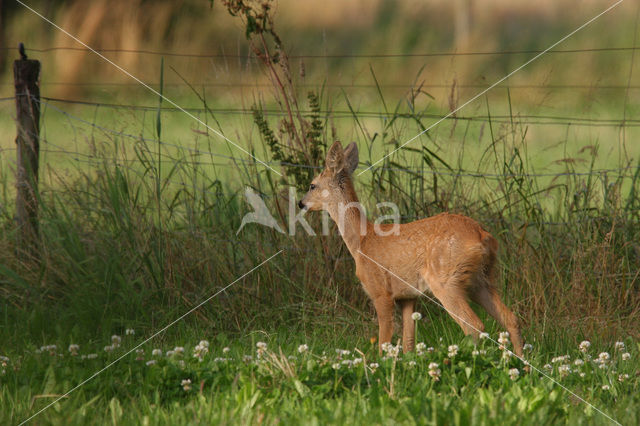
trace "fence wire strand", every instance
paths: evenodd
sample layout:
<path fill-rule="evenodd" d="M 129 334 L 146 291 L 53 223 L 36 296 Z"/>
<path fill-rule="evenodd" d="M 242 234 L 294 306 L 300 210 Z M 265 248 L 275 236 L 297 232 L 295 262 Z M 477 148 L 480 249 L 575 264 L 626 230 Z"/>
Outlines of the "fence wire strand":
<path fill-rule="evenodd" d="M 420 57 L 444 57 L 467 56 L 496 56 L 530 54 L 538 54 L 544 51 L 537 49 L 520 50 L 481 51 L 459 52 L 437 52 L 358 54 L 337 53 L 321 54 L 295 54 L 287 55 L 291 59 L 384 59 Z M 241 54 L 216 53 L 210 52 L 193 53 L 162 51 L 139 49 L 98 48 L 94 50 L 103 53 L 121 53 L 175 57 L 202 58 L 208 59 L 215 58 L 221 59 L 228 58 L 232 59 L 245 58 L 259 59 L 251 51 Z M 564 54 L 612 52 L 630 52 L 640 48 L 633 46 L 614 46 L 612 47 L 604 47 L 573 49 L 564 49 L 550 50 L 548 54 Z M 90 50 L 82 47 L 64 46 L 52 46 L 41 48 L 27 48 L 25 52 L 45 53 L 63 51 L 89 53 Z M 3 50 L 18 51 L 18 47 L 8 47 L 0 47 Z"/>

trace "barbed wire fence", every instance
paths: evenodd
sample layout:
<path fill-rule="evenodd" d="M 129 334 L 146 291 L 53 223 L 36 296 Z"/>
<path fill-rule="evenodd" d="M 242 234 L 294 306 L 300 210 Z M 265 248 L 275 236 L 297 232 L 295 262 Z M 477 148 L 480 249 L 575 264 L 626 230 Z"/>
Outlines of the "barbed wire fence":
<path fill-rule="evenodd" d="M 333 58 L 397 58 L 420 57 L 482 56 L 528 54 L 538 54 L 544 50 L 532 49 L 522 50 L 477 51 L 463 52 L 438 52 L 358 54 L 339 53 L 335 54 L 291 54 L 287 56 L 291 59 L 309 59 L 316 58 L 320 59 Z M 204 53 L 194 53 L 133 49 L 107 48 L 95 48 L 94 50 L 101 53 L 129 53 L 160 56 L 167 56 L 201 58 L 245 58 L 254 56 L 251 51 L 247 50 L 246 54 L 235 54 L 214 52 Z M 586 53 L 603 52 L 629 52 L 640 49 L 636 46 L 612 46 L 606 47 L 583 48 L 577 49 L 554 49 L 547 53 L 551 54 Z M 89 49 L 83 47 L 63 46 L 52 46 L 41 48 L 25 48 L 26 52 L 46 53 L 60 51 L 73 51 L 91 53 Z M 18 51 L 18 47 L 2 46 L 0 50 Z"/>
<path fill-rule="evenodd" d="M 139 112 L 154 112 L 171 113 L 180 112 L 178 108 L 147 105 L 115 103 L 41 96 L 37 101 L 43 110 L 49 109 L 63 116 L 72 125 L 83 126 L 102 132 L 105 136 L 122 138 L 130 141 L 151 143 L 167 148 L 190 153 L 199 159 L 179 158 L 183 166 L 203 166 L 226 167 L 242 164 L 254 167 L 258 165 L 254 159 L 218 153 L 127 132 L 115 129 L 84 119 L 64 107 L 69 106 L 76 108 L 87 107 Z M 508 178 L 558 178 L 564 176 L 593 176 L 629 179 L 634 179 L 638 176 L 639 165 L 628 165 L 616 168 L 594 169 L 585 172 L 569 171 L 554 173 L 522 173 L 514 174 L 418 167 L 402 167 L 383 165 L 378 170 L 412 174 L 501 181 Z M 620 119 L 526 114 L 516 116 L 519 125 L 588 127 L 633 128 L 640 127 L 640 119 L 626 118 Z M 39 152 L 65 156 L 78 164 L 97 165 L 106 161 L 128 169 L 142 177 L 140 170 L 134 166 L 141 160 L 107 156 L 71 150 L 40 135 L 43 145 Z M 413 57 L 504 55 L 540 53 L 535 50 L 510 51 L 404 54 L 351 55 L 290 55 L 291 59 L 374 58 L 387 59 Z M 630 84 L 624 85 L 588 85 L 580 84 L 558 85 L 504 85 L 508 88 L 564 90 L 634 90 L 640 87 Z M 322 119 L 380 118 L 389 119 L 393 116 L 409 118 L 412 114 L 343 110 L 319 110 Z M 205 53 L 196 54 L 122 49 L 98 49 L 104 53 L 129 53 L 134 54 L 202 58 L 246 58 L 252 55 L 209 54 Z M 514 117 L 509 115 L 494 115 L 470 114 L 451 116 L 449 120 L 504 124 L 513 124 Z M 210 113 L 245 117 L 253 115 L 253 109 L 241 108 L 188 107 L 183 109 L 195 113 Z M 575 54 L 587 52 L 634 52 L 638 47 L 610 47 L 604 48 L 561 50 L 548 52 L 555 54 Z M 94 88 L 117 86 L 130 87 L 135 83 L 108 82 L 86 83 L 64 82 L 49 82 L 48 85 L 64 85 Z M 203 87 L 216 87 L 239 86 L 256 88 L 269 86 L 262 84 L 239 83 L 201 83 Z M 70 47 L 51 47 L 39 49 L 29 49 L 30 52 L 55 52 L 60 50 L 90 52 L 86 49 Z M 285 162 L 267 161 L 268 164 L 293 168 L 318 168 L 308 165 Z M 371 84 L 333 84 L 337 88 L 363 88 L 380 86 Z M 177 161 L 170 154 L 157 152 L 158 161 L 170 163 Z M 273 117 L 282 116 L 283 112 L 276 109 L 264 109 L 263 114 Z M 420 118 L 440 119 L 441 115 L 421 112 Z M 474 88 L 485 88 L 489 85 L 473 84 L 462 84 L 457 87 Z M 0 104 L 16 101 L 16 96 L 0 97 Z M 451 84 L 430 84 L 422 87 L 449 88 Z M 16 147 L 0 148 L 0 155 L 6 152 L 16 152 Z M 382 86 L 394 88 L 411 88 L 411 84 Z M 317 115 L 319 111 L 300 111 L 303 116 Z M 567 222 L 544 222 L 548 225 L 567 225 Z M 185 187 L 186 182 L 170 182 L 174 185 Z M 189 86 L 185 83 L 166 83 L 178 86 Z M 9 85 L 9 83 L 0 83 L 0 87 Z M 5 50 L 11 50 L 15 48 L 0 47 Z"/>
<path fill-rule="evenodd" d="M 146 137 L 106 127 L 84 119 L 68 111 L 56 106 L 54 102 L 61 102 L 89 106 L 138 111 L 144 111 L 181 112 L 175 108 L 103 103 L 98 102 L 76 101 L 50 98 L 42 96 L 40 104 L 57 112 L 72 121 L 101 131 L 108 135 L 122 137 L 132 140 L 157 144 L 167 147 L 184 150 L 197 155 L 205 155 L 240 163 L 257 164 L 250 158 L 240 157 L 222 154 Z M 534 178 L 539 177 L 584 176 L 619 172 L 618 176 L 632 176 L 625 172 L 636 170 L 638 166 L 627 166 L 618 168 L 596 169 L 584 172 L 531 173 L 515 174 L 506 174 L 468 171 L 462 169 L 453 171 L 448 169 L 427 169 L 421 168 L 381 166 L 377 169 L 399 172 L 408 172 L 433 175 L 480 178 L 502 179 L 506 177 L 521 177 Z M 547 125 L 613 127 L 619 128 L 626 127 L 640 127 L 640 119 L 627 119 L 623 120 L 523 115 L 518 115 L 518 124 Z M 454 116 L 449 120 L 464 120 L 510 124 L 509 116 L 479 116 Z M 253 110 L 247 109 L 184 108 L 191 111 L 204 113 L 208 111 L 243 115 L 248 116 L 253 114 Z M 267 164 L 304 168 L 320 169 L 322 167 L 279 161 L 266 161 Z M 357 117 L 389 118 L 393 114 L 358 112 Z M 183 160 L 189 164 L 226 166 L 230 163 L 219 163 L 203 161 L 195 161 Z M 353 117 L 353 113 L 349 111 L 322 111 L 325 117 L 330 115 L 351 114 L 345 118 Z M 74 151 L 55 151 L 46 149 L 41 152 L 55 152 L 73 155 L 89 155 Z M 265 110 L 268 115 L 282 115 L 281 111 L 273 110 Z M 441 118 L 435 114 L 422 114 L 426 118 Z M 13 101 L 14 97 L 9 98 L 0 98 L 0 102 L 5 101 Z M 108 158 L 101 158 L 116 161 L 118 158 Z M 302 114 L 312 114 L 315 112 L 309 111 Z M 41 137 L 45 143 L 52 143 Z M 16 148 L 2 148 L 6 151 Z M 546 119 L 552 121 L 533 121 Z M 364 169 L 365 165 L 358 168 Z M 165 161 L 173 161 L 172 158 Z"/>

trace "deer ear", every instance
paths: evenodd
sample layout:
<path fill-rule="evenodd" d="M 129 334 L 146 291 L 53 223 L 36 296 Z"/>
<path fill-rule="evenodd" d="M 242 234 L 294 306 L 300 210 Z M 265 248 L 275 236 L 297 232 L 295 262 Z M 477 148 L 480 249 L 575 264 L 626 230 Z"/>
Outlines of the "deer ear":
<path fill-rule="evenodd" d="M 358 148 L 355 142 L 351 142 L 344 150 L 344 164 L 345 162 L 344 168 L 350 176 L 354 172 L 358 165 L 359 161 L 359 155 Z"/>
<path fill-rule="evenodd" d="M 342 146 L 340 142 L 336 141 L 330 148 L 327 153 L 326 158 L 326 168 L 329 169 L 332 173 L 336 174 L 341 171 L 344 166 L 344 156 Z"/>

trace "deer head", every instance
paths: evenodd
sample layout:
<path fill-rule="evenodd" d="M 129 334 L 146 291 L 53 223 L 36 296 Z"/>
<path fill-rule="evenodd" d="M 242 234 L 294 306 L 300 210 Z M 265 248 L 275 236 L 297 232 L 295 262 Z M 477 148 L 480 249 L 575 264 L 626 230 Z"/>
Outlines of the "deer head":
<path fill-rule="evenodd" d="M 309 190 L 298 204 L 301 209 L 306 209 L 311 211 L 322 210 L 327 210 L 332 206 L 338 205 L 352 195 L 353 189 L 351 182 L 351 176 L 358 164 L 358 149 L 355 142 L 350 143 L 344 150 L 340 142 L 336 141 L 327 152 L 325 165 L 325 169 L 317 176 L 312 181 Z"/>

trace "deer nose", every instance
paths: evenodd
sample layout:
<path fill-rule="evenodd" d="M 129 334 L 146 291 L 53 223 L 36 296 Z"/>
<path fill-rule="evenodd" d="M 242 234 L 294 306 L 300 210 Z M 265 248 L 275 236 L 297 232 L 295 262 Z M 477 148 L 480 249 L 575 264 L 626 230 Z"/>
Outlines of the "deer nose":
<path fill-rule="evenodd" d="M 298 206 L 300 209 L 304 209 L 305 207 L 304 203 L 303 203 L 301 199 L 298 204 Z"/>

